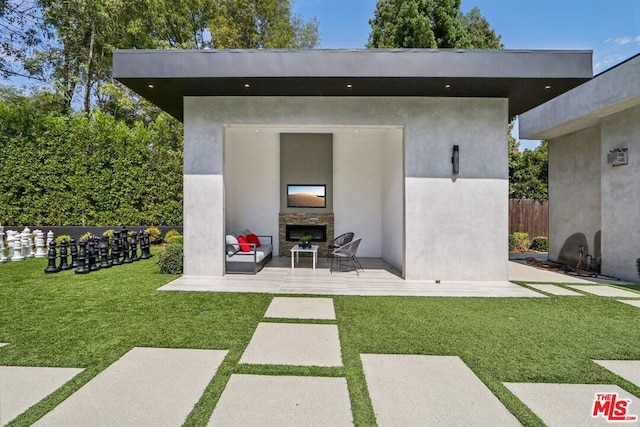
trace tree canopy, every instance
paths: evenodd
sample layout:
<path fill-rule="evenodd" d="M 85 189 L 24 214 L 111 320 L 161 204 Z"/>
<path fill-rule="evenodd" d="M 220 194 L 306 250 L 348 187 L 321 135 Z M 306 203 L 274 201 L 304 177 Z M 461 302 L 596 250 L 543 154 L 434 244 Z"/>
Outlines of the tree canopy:
<path fill-rule="evenodd" d="M 463 14 L 460 9 L 461 0 L 378 0 L 373 18 L 369 22 L 372 28 L 369 37 L 367 47 L 372 48 L 445 48 L 468 49 L 476 48 L 487 49 L 498 49 L 503 48 L 500 37 L 490 28 L 489 24 L 481 14 L 479 9 L 475 6 L 468 14 Z"/>
<path fill-rule="evenodd" d="M 548 200 L 548 141 L 542 141 L 540 145 L 533 150 L 527 149 L 521 152 L 519 143 L 509 131 L 508 141 L 509 151 L 509 197 L 516 199 L 525 199 Z"/>

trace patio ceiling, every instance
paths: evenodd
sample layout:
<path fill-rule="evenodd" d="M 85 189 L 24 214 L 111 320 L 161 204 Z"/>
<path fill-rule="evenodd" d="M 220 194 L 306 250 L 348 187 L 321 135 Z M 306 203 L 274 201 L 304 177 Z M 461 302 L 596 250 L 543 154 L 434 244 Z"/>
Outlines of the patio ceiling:
<path fill-rule="evenodd" d="M 114 51 L 113 77 L 180 120 L 183 120 L 183 96 L 322 96 L 469 97 L 509 98 L 509 117 L 523 113 L 579 85 L 592 78 L 592 51 L 463 50 L 410 50 L 130 50 Z"/>

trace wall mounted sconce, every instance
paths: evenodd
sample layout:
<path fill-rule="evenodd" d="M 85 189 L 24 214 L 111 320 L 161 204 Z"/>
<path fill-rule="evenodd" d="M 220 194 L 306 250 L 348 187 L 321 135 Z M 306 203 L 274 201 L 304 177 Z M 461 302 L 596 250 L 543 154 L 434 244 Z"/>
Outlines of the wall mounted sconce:
<path fill-rule="evenodd" d="M 453 169 L 452 167 L 454 176 L 455 175 L 459 174 L 459 146 L 454 144 L 453 149 L 452 161 Z"/>
<path fill-rule="evenodd" d="M 610 150 L 607 156 L 607 163 L 613 166 L 628 165 L 628 148 L 618 148 L 616 149 Z"/>

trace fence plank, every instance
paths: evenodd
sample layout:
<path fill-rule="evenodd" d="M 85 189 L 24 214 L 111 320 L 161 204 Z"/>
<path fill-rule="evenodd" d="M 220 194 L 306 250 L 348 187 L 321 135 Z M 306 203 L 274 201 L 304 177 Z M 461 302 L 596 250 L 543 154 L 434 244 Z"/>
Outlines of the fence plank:
<path fill-rule="evenodd" d="M 548 236 L 549 224 L 549 213 L 548 202 L 543 202 L 532 199 L 509 199 L 509 233 L 520 232 L 527 232 L 531 238 L 538 236 Z"/>

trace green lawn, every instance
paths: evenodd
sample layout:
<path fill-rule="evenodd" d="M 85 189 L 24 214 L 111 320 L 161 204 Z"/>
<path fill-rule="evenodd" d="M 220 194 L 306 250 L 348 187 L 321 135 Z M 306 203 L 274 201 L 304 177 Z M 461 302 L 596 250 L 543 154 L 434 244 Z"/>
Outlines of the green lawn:
<path fill-rule="evenodd" d="M 356 424 L 366 427 L 375 423 L 359 357 L 360 353 L 397 353 L 459 356 L 525 425 L 541 425 L 540 421 L 503 386 L 503 382 L 615 383 L 640 398 L 640 389 L 593 363 L 592 359 L 640 359 L 640 309 L 598 296 L 525 299 L 383 297 L 333 296 L 343 353 L 344 368 L 296 368 L 281 366 L 255 366 L 237 365 L 240 357 L 259 322 L 268 321 L 262 317 L 274 295 L 182 292 L 157 292 L 156 288 L 176 277 L 159 274 L 154 259 L 78 276 L 71 271 L 45 276 L 46 259 L 0 264 L 0 341 L 13 344 L 0 349 L 0 365 L 80 367 L 87 369 L 59 390 L 15 420 L 11 425 L 29 425 L 135 346 L 222 349 L 229 350 L 229 354 L 185 424 L 192 426 L 205 425 L 231 373 L 247 373 L 346 376 Z"/>

